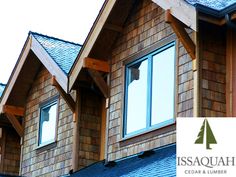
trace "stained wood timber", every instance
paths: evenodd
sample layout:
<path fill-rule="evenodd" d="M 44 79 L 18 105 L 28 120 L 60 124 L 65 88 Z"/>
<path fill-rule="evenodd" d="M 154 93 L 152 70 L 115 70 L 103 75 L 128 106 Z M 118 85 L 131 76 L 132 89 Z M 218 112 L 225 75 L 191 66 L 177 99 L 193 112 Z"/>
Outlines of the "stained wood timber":
<path fill-rule="evenodd" d="M 81 60 L 82 60 L 86 57 L 88 57 L 101 31 L 114 6 L 117 1 L 115 0 L 108 0 L 110 1 L 105 1 L 104 5 L 97 19 L 94 24 L 95 24 L 92 28 L 81 50 L 79 57 L 78 57 L 76 62 L 71 71 L 69 79 L 69 90 L 71 90 L 81 70 L 83 65 L 82 66 Z"/>
<path fill-rule="evenodd" d="M 15 116 L 16 115 L 11 114 L 13 113 L 8 113 L 6 112 L 5 114 L 11 123 L 12 125 L 13 126 L 20 137 L 23 137 L 23 132 L 24 134 L 23 128 L 19 121 L 18 120 Z"/>
<path fill-rule="evenodd" d="M 166 11 L 165 18 L 166 22 L 170 24 L 171 25 L 173 30 L 177 36 L 179 40 L 180 40 L 187 51 L 193 60 L 194 59 L 196 58 L 195 54 L 195 50 L 196 46 L 192 40 L 189 36 L 184 27 L 184 25 L 171 14 L 169 9 L 167 10 Z"/>
<path fill-rule="evenodd" d="M 91 76 L 96 84 L 99 88 L 101 92 L 102 92 L 105 98 L 108 98 L 109 95 L 108 92 L 109 89 L 107 84 L 99 72 L 95 70 L 89 69 L 88 70 L 88 71 Z"/>
<path fill-rule="evenodd" d="M 196 51 L 196 57 L 193 61 L 192 59 L 193 78 L 193 116 L 196 117 L 200 117 L 201 114 L 200 113 L 201 106 L 200 95 L 200 90 L 201 92 L 200 85 L 200 73 L 199 64 L 200 60 L 199 51 L 199 37 L 197 32 L 194 32 L 194 40 L 195 40 L 197 44 Z"/>
<path fill-rule="evenodd" d="M 106 99 L 103 98 L 102 101 L 102 109 L 101 107 L 102 111 L 101 128 L 101 135 L 100 150 L 100 160 L 104 160 L 105 158 L 105 145 L 106 141 L 105 143 L 106 139 L 106 111 L 107 111 L 105 107 L 106 103 Z"/>
<path fill-rule="evenodd" d="M 75 112 L 75 105 L 76 105 L 74 100 L 73 99 L 70 94 L 67 94 L 57 81 L 55 76 L 52 76 L 51 83 L 52 85 L 56 87 L 56 88 L 67 104 L 70 108 L 73 113 Z"/>
<path fill-rule="evenodd" d="M 92 70 L 100 71 L 108 73 L 110 71 L 110 67 L 108 63 L 108 62 L 96 59 L 86 57 L 85 59 L 84 57 L 83 64 L 83 68 L 94 69 Z"/>
<path fill-rule="evenodd" d="M 182 0 L 151 0 L 154 2 L 158 5 L 165 10 L 170 9 L 171 9 L 171 14 L 177 19 L 182 22 L 195 31 L 197 31 L 197 22 L 196 18 L 197 14 L 195 7 L 194 7 L 191 5 Z"/>
<path fill-rule="evenodd" d="M 76 92 L 76 104 L 75 113 L 73 115 L 73 139 L 72 156 L 72 170 L 75 171 L 79 170 L 79 155 L 78 151 L 79 147 L 79 122 L 81 114 L 81 96 L 79 88 Z"/>
<path fill-rule="evenodd" d="M 4 105 L 3 108 L 3 113 L 8 113 L 12 114 L 16 116 L 24 116 L 25 109 L 21 107 L 19 107 L 8 105 Z"/>
<path fill-rule="evenodd" d="M 236 49 L 235 51 L 236 45 L 236 34 L 233 29 L 228 28 L 227 30 L 227 34 L 226 59 L 226 101 L 226 116 L 229 117 L 235 117 L 236 115 L 236 109 L 234 109 L 236 105 L 236 85 L 235 81 L 236 77 L 236 64 L 235 60 L 236 56 Z"/>
<path fill-rule="evenodd" d="M 122 33 L 123 29 L 123 28 L 117 25 L 111 24 L 105 24 L 104 27 L 106 29 L 114 31 L 121 33 Z"/>

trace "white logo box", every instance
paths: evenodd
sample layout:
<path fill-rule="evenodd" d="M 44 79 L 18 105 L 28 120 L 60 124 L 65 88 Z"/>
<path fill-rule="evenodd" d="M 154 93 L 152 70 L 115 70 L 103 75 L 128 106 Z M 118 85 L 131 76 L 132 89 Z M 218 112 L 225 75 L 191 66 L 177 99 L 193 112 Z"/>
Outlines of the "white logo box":
<path fill-rule="evenodd" d="M 185 118 L 177 117 L 177 159 L 176 163 L 177 167 L 177 177 L 188 177 L 192 176 L 209 177 L 235 177 L 236 175 L 236 118 L 217 117 L 217 118 L 210 117 L 206 117 L 216 141 L 217 141 L 217 144 L 210 144 L 211 149 L 206 149 L 206 129 L 205 131 L 203 144 L 194 144 L 197 138 L 205 118 L 183 117 Z"/>

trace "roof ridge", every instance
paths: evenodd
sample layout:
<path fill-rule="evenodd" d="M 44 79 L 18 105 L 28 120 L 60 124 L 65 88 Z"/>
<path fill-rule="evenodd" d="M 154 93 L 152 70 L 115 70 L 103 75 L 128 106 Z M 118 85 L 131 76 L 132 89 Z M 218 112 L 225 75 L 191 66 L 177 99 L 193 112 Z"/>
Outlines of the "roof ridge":
<path fill-rule="evenodd" d="M 62 39 L 56 37 L 50 36 L 43 34 L 37 32 L 29 31 L 29 36 L 30 34 L 34 35 L 38 35 L 44 37 L 45 37 L 56 40 L 61 41 L 67 43 L 69 43 L 75 45 L 82 46 L 82 44 L 77 43 L 69 41 Z"/>

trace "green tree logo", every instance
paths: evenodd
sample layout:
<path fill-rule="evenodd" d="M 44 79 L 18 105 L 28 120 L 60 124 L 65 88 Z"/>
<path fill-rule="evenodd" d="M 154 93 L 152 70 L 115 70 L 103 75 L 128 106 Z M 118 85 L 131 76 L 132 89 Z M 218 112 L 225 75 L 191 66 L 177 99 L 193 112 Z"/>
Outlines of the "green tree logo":
<path fill-rule="evenodd" d="M 206 132 L 206 149 L 209 149 L 207 150 L 211 149 L 210 146 L 210 144 L 217 144 L 217 142 L 212 131 L 210 126 L 206 118 L 203 122 L 202 127 L 201 125 L 200 132 L 199 131 L 198 136 L 195 142 L 195 144 L 204 144 L 204 135 Z"/>

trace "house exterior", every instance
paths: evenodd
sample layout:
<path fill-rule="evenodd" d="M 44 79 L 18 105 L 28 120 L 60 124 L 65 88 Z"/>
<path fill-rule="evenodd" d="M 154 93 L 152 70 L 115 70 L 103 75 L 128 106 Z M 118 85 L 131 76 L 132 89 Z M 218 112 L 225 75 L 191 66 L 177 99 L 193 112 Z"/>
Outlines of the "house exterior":
<path fill-rule="evenodd" d="M 58 92 L 67 89 L 67 75 L 81 47 L 81 45 L 65 41 L 55 38 L 36 33 L 30 32 L 23 48 L 20 56 L 7 85 L 1 99 L 1 114 L 14 129 L 6 134 L 18 137 L 16 143 L 18 148 L 18 152 L 13 149 L 6 148 L 12 155 L 17 154 L 18 166 L 14 171 L 2 170 L 1 173 L 12 174 L 16 174 L 24 176 L 35 176 L 46 175 L 57 176 L 68 173 L 71 169 L 73 124 L 72 112 L 69 107 Z M 13 163 L 3 159 L 2 164 L 8 166 Z M 7 141 L 5 146 L 10 146 Z"/>
<path fill-rule="evenodd" d="M 175 176 L 176 140 L 176 117 L 199 117 L 203 116 L 218 117 L 235 116 L 236 88 L 234 83 L 235 71 L 234 53 L 235 23 L 235 1 L 223 2 L 184 0 L 169 1 L 155 0 L 106 0 L 83 46 L 59 39 L 36 33 L 30 32 L 16 66 L 2 96 L 0 104 L 1 126 L 6 125 L 11 133 L 4 133 L 12 137 L 15 142 L 10 153 L 17 152 L 12 160 L 17 160 L 13 171 L 7 171 L 8 164 L 15 164 L 5 159 L 7 151 L 1 151 L 0 173 L 17 174 L 23 176 L 137 176 L 141 174 L 146 177 L 155 174 L 162 176 Z M 1 141 L 8 146 L 7 138 Z"/>

